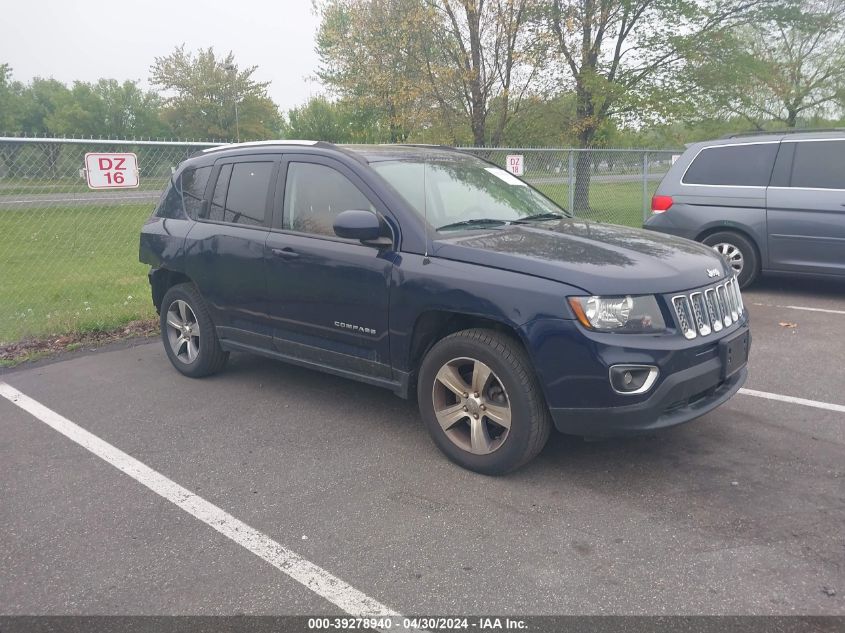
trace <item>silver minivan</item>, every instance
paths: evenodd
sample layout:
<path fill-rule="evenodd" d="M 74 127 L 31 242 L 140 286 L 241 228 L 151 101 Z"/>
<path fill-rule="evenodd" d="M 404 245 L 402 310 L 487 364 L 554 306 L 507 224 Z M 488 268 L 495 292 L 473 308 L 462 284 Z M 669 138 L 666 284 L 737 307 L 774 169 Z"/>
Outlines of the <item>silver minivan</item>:
<path fill-rule="evenodd" d="M 692 144 L 674 163 L 661 182 L 652 200 L 652 213 L 644 228 L 689 238 L 711 246 L 726 257 L 737 273 L 741 286 L 748 286 L 762 272 L 845 276 L 845 130 L 829 132 L 805 132 L 739 136 Z"/>

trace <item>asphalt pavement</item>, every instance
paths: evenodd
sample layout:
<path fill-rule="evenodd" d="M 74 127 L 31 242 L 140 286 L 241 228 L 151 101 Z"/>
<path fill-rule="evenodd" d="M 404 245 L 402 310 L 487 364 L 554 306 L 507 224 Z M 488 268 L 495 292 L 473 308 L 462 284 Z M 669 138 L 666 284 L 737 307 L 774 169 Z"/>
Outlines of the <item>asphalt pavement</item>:
<path fill-rule="evenodd" d="M 52 207 L 85 206 L 154 203 L 158 201 L 161 195 L 160 191 L 129 190 L 117 191 L 86 191 L 70 194 L 61 192 L 55 193 L 24 194 L 20 193 L 0 195 L 0 211 L 7 210 L 36 208 L 37 209 L 48 209 Z"/>
<path fill-rule="evenodd" d="M 186 379 L 172 370 L 158 341 L 73 353 L 54 361 L 2 372 L 0 379 L 381 603 L 404 614 L 792 614 L 845 615 L 845 412 L 816 405 L 845 405 L 845 283 L 773 279 L 745 292 L 754 338 L 747 389 L 818 402 L 812 406 L 740 393 L 719 409 L 688 425 L 642 437 L 591 443 L 555 434 L 539 458 L 509 477 L 490 478 L 462 470 L 442 457 L 427 436 L 414 405 L 373 387 L 247 355 L 234 355 L 225 373 L 203 380 Z M 337 614 L 339 607 L 8 401 L 0 397 L 0 611 L 7 614 Z"/>

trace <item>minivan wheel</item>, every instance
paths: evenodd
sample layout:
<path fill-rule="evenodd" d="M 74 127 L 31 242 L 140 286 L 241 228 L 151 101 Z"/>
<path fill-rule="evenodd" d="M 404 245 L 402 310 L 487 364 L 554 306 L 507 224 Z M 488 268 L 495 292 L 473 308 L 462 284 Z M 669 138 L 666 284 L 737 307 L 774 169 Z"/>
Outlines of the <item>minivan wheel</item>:
<path fill-rule="evenodd" d="M 725 258 L 736 274 L 741 288 L 748 286 L 756 279 L 759 271 L 759 265 L 756 248 L 747 238 L 740 234 L 732 231 L 723 231 L 709 235 L 703 240 L 704 244 L 710 246 Z"/>
<path fill-rule="evenodd" d="M 186 283 L 174 286 L 167 291 L 161 303 L 160 322 L 161 336 L 168 357 L 175 368 L 187 376 L 200 377 L 215 373 L 222 369 L 228 358 L 228 353 L 222 350 L 214 327 L 205 304 L 195 287 L 191 284 Z"/>
<path fill-rule="evenodd" d="M 436 445 L 454 462 L 467 469 L 490 475 L 504 474 L 521 466 L 538 454 L 548 440 L 552 424 L 546 404 L 526 353 L 519 343 L 510 337 L 492 330 L 471 329 L 454 333 L 435 344 L 426 355 L 420 368 L 417 391 L 419 407 L 426 426 Z"/>

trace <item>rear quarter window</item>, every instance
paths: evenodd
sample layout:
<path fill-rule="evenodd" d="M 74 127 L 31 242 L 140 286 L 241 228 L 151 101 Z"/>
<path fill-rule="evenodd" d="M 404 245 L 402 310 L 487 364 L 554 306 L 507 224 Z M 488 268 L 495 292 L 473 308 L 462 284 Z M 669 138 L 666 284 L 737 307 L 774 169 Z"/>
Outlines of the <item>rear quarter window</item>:
<path fill-rule="evenodd" d="M 161 198 L 155 213 L 157 217 L 172 219 L 185 219 L 185 214 L 183 209 L 182 200 L 178 187 L 174 186 L 173 182 L 169 182 Z"/>
<path fill-rule="evenodd" d="M 188 216 L 195 219 L 199 216 L 206 187 L 212 170 L 212 166 L 201 167 L 201 168 L 185 170 L 181 177 L 181 183 L 183 198 L 184 209 Z"/>
<path fill-rule="evenodd" d="M 701 150 L 687 169 L 682 179 L 682 184 L 695 185 L 738 186 L 747 186 L 764 187 L 768 185 L 778 147 L 778 142 L 710 147 Z"/>
<path fill-rule="evenodd" d="M 156 215 L 163 218 L 178 219 L 196 218 L 201 208 L 204 192 L 210 176 L 212 166 L 197 168 L 187 168 L 168 185 L 162 196 Z"/>
<path fill-rule="evenodd" d="M 837 141 L 798 142 L 793 143 L 795 150 L 790 183 L 790 187 L 828 189 L 845 189 L 845 140 Z"/>

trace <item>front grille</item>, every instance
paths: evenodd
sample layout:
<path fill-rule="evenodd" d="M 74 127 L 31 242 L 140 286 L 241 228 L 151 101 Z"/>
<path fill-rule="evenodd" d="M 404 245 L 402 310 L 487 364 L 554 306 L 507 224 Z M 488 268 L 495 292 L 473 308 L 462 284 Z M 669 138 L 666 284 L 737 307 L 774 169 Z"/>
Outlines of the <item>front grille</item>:
<path fill-rule="evenodd" d="M 736 277 L 722 283 L 689 293 L 673 296 L 671 300 L 679 331 L 688 339 L 708 336 L 712 333 L 717 333 L 737 322 L 744 312 L 744 306 Z"/>

